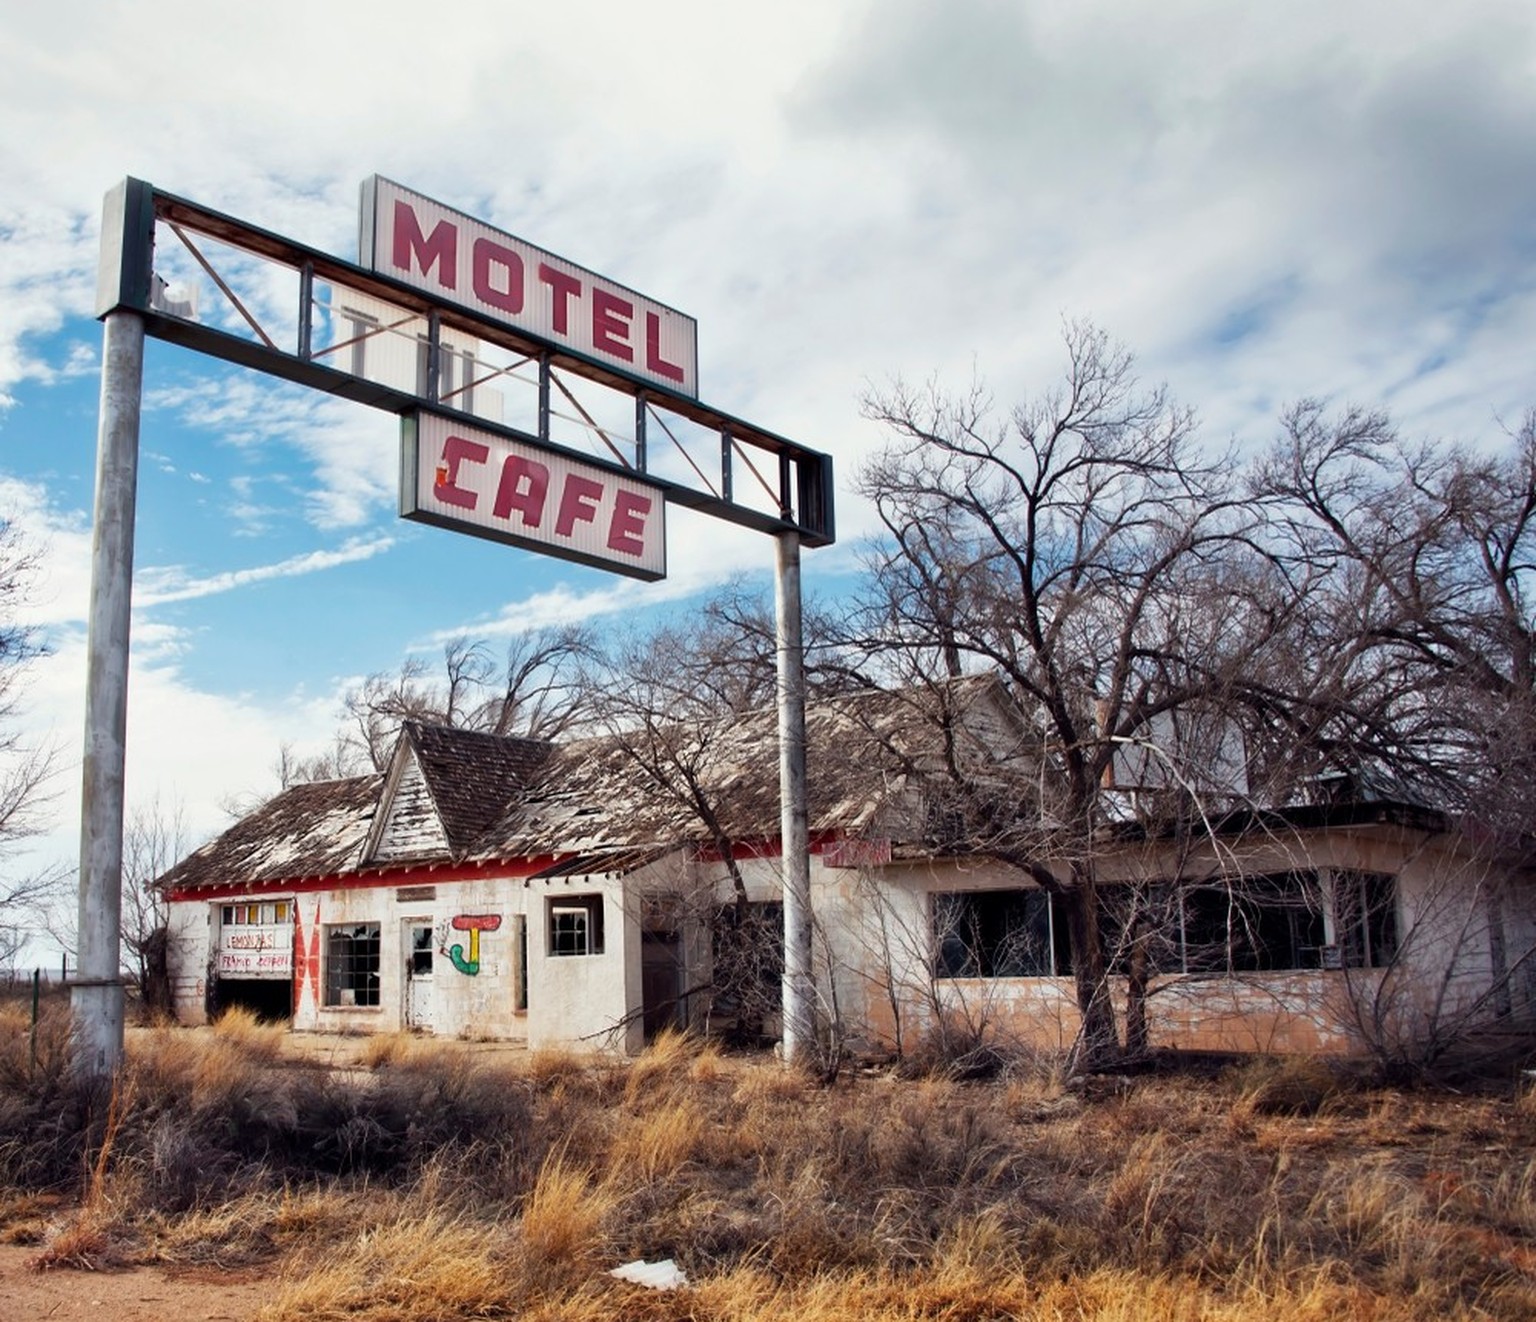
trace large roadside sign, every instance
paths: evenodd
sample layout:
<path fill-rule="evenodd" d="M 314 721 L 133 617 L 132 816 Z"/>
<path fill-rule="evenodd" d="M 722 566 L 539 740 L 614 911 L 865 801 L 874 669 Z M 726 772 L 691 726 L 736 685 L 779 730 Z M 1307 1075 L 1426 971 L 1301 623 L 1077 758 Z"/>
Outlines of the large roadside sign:
<path fill-rule="evenodd" d="M 373 175 L 362 187 L 359 251 L 362 266 L 423 291 L 434 298 L 560 345 L 634 379 L 698 397 L 696 321 L 619 284 L 389 180 Z"/>
<path fill-rule="evenodd" d="M 664 491 L 629 475 L 559 451 L 538 447 L 434 413 L 420 410 L 402 420 L 400 512 L 403 517 L 648 580 L 666 577 Z"/>
<path fill-rule="evenodd" d="M 785 947 L 784 1056 L 796 1062 L 814 1039 L 799 550 L 835 541 L 832 458 L 699 400 L 696 323 L 671 308 L 377 175 L 363 184 L 358 262 L 341 259 L 130 177 L 108 192 L 103 217 L 96 311 L 104 323 L 82 789 L 79 968 L 72 992 L 77 1067 L 84 1076 L 107 1078 L 122 1060 L 123 1014 L 119 927 L 133 546 L 145 336 L 149 336 L 395 414 L 402 419 L 402 515 L 649 580 L 666 574 L 664 507 L 670 502 L 774 537 Z M 280 976 L 293 957 L 248 934 L 220 948 L 221 971 L 242 976 Z M 206 307 L 197 293 L 203 278 L 218 292 Z"/>
<path fill-rule="evenodd" d="M 390 180 L 373 175 L 361 187 L 358 262 L 349 262 L 130 178 L 109 193 L 105 209 L 97 310 L 103 318 L 120 309 L 140 317 L 146 334 L 406 417 L 422 409 L 451 414 L 517 442 L 617 466 L 673 503 L 768 534 L 794 533 L 804 547 L 825 546 L 835 541 L 832 459 L 699 399 L 697 324 L 671 307 Z M 183 291 L 185 270 L 212 283 L 217 295 L 199 304 L 195 283 Z M 608 567 L 635 572 L 626 558 Z"/>

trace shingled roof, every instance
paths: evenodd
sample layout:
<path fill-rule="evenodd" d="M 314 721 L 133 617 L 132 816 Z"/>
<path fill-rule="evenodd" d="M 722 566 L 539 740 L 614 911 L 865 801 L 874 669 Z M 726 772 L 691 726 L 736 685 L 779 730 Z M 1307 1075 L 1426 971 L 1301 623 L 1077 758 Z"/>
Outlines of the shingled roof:
<path fill-rule="evenodd" d="M 684 770 L 697 781 L 727 838 L 739 841 L 773 839 L 780 833 L 778 714 L 770 708 L 714 721 L 670 724 L 648 733 L 628 732 L 557 745 L 527 794 L 514 797 L 473 848 L 472 855 L 487 860 L 645 847 L 708 840 L 709 833 L 693 806 L 683 798 Z M 930 689 L 871 690 L 820 698 L 808 704 L 806 714 L 808 827 L 813 834 L 899 833 L 902 823 L 881 819 L 908 788 L 912 776 L 943 759 L 943 737 L 933 718 L 935 703 L 949 701 L 955 711 L 973 710 L 997 690 L 994 681 L 975 679 Z M 987 739 L 1007 752 L 1018 731 L 993 722 Z"/>
<path fill-rule="evenodd" d="M 354 872 L 377 805 L 383 777 L 369 776 L 297 785 L 281 793 L 176 864 L 160 878 L 160 886 L 169 891 L 206 889 L 210 887 L 272 881 L 291 881 Z"/>
<path fill-rule="evenodd" d="M 736 841 L 771 840 L 780 830 L 777 716 L 771 708 L 720 720 L 669 724 L 645 739 L 631 732 L 557 744 L 411 723 L 404 725 L 390 775 L 298 786 L 281 794 L 182 862 L 161 880 L 174 890 L 331 875 L 397 865 L 480 863 L 662 848 L 710 839 L 697 811 L 678 791 L 680 766 L 696 780 L 726 836 Z M 930 717 L 938 701 L 973 711 L 996 686 L 972 679 L 935 690 L 871 690 L 815 700 L 807 707 L 808 823 L 812 833 L 900 835 L 901 823 L 889 820 L 891 806 L 902 800 L 912 775 L 944 756 L 944 737 Z M 375 813 L 401 785 L 400 768 L 414 764 L 428 793 L 442 832 L 388 855 L 370 852 L 389 822 Z M 985 737 L 1006 750 L 1014 733 L 1003 723 Z M 670 759 L 670 771 L 651 772 L 645 762 Z"/>
<path fill-rule="evenodd" d="M 413 748 L 454 856 L 464 857 L 501 813 L 506 804 L 534 782 L 554 748 L 550 742 L 409 722 L 402 728 L 402 737 Z"/>

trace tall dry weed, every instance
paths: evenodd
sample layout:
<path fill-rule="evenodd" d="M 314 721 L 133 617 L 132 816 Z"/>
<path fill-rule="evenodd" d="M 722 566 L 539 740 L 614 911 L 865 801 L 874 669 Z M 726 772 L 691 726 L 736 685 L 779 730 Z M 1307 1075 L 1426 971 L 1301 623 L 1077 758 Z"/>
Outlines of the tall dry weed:
<path fill-rule="evenodd" d="M 813 1277 L 830 1271 L 845 1270 L 878 1261 L 880 1254 L 867 1232 L 868 1227 L 853 1209 L 842 1204 L 815 1164 L 809 1162 L 792 1171 L 785 1171 L 765 1187 L 771 1215 L 761 1256 L 782 1276 L 789 1278 Z"/>
<path fill-rule="evenodd" d="M 1228 1085 L 1235 1094 L 1230 1116 L 1239 1124 L 1250 1123 L 1259 1116 L 1314 1116 L 1343 1090 L 1335 1071 L 1322 1061 L 1306 1056 L 1260 1057 L 1235 1068 L 1228 1076 Z"/>
<path fill-rule="evenodd" d="M 281 1058 L 288 1035 L 288 1026 L 284 1021 L 263 1021 L 254 1012 L 243 1006 L 231 1006 L 223 1011 L 212 1024 L 214 1038 L 240 1052 L 249 1059 L 265 1064 L 272 1064 Z"/>
<path fill-rule="evenodd" d="M 547 1159 L 524 1206 L 519 1224 L 521 1245 L 528 1260 L 540 1268 L 564 1269 L 596 1265 L 605 1246 L 604 1227 L 619 1205 L 619 1195 L 612 1185 L 595 1182 L 592 1177 L 557 1154 Z"/>
<path fill-rule="evenodd" d="M 1428 1298 L 1454 1298 L 1468 1286 L 1475 1295 L 1477 1287 L 1467 1278 L 1486 1274 L 1477 1251 L 1468 1262 L 1467 1243 L 1445 1213 L 1445 1203 L 1402 1174 L 1379 1164 L 1363 1168 L 1334 1163 L 1307 1210 L 1340 1238 L 1343 1258 L 1354 1272 L 1396 1294 L 1421 1294 Z"/>
<path fill-rule="evenodd" d="M 98 1168 L 97 1217 L 52 1225 L 58 1262 L 155 1261 L 189 1267 L 268 1265 L 292 1286 L 268 1318 L 455 1319 L 486 1315 L 606 1319 L 981 1319 L 1036 1316 L 1207 1319 L 1466 1317 L 1525 1318 L 1535 1275 L 1532 1128 L 1514 1099 L 1334 1096 L 1309 1116 L 1255 1105 L 1242 1125 L 1228 1111 L 1258 1083 L 1138 1079 L 1123 1095 L 1094 1102 L 1019 1075 L 996 1083 L 916 1082 L 849 1074 L 825 1089 L 774 1063 L 722 1059 L 696 1043 L 664 1043 L 652 1058 L 627 1066 L 546 1056 L 537 1068 L 489 1066 L 452 1043 L 406 1043 L 375 1071 L 306 1069 L 256 1062 L 217 1033 L 136 1033 L 130 1092 L 112 1114 L 103 1095 L 55 1122 L 71 1190 L 85 1195 Z M 48 1118 L 34 1096 L 0 1090 L 0 1145 L 7 1179 L 37 1179 L 43 1167 L 16 1165 Z M 696 1283 L 686 1296 L 658 1295 L 608 1281 L 605 1269 L 631 1257 L 677 1257 Z M 470 1288 L 443 1285 L 411 1242 L 427 1235 Z M 13 1199 L 19 1234 L 41 1234 L 35 1204 Z M 19 1096 L 28 1129 L 6 1128 Z"/>
<path fill-rule="evenodd" d="M 669 1097 L 689 1084 L 693 1064 L 698 1055 L 701 1043 L 697 1037 L 669 1027 L 657 1035 L 629 1065 L 624 1088 L 624 1101 L 630 1105 L 662 1097 Z"/>
<path fill-rule="evenodd" d="M 154 1214 L 144 1219 L 146 1242 L 145 1257 L 172 1266 L 247 1267 L 263 1263 L 284 1252 L 320 1254 L 345 1247 L 359 1235 L 400 1217 L 402 1197 L 388 1190 L 329 1187 L 265 1189 L 231 1197 L 226 1201 L 180 1214 Z"/>
<path fill-rule="evenodd" d="M 623 1117 L 618 1123 L 608 1149 L 615 1181 L 648 1183 L 667 1178 L 700 1153 L 709 1130 L 708 1120 L 700 1104 L 694 1098 L 685 1097 Z"/>
<path fill-rule="evenodd" d="M 333 1248 L 288 1279 L 278 1288 L 277 1297 L 257 1314 L 258 1322 L 327 1322 L 344 1317 L 351 1322 L 426 1322 L 512 1315 L 520 1300 L 505 1238 L 481 1223 L 428 1210 L 422 1215 L 405 1215 L 355 1236 L 344 1249 Z"/>
<path fill-rule="evenodd" d="M 390 1032 L 369 1034 L 364 1042 L 358 1055 L 358 1063 L 363 1069 L 373 1070 L 396 1064 L 413 1053 L 418 1044 L 418 1039 L 408 1030 L 403 1029 Z"/>
<path fill-rule="evenodd" d="M 753 1062 L 743 1067 L 733 1086 L 733 1099 L 748 1110 L 761 1106 L 771 1109 L 781 1106 L 795 1107 L 804 1102 L 813 1090 L 811 1082 L 803 1072 L 787 1069 L 776 1062 L 763 1063 Z"/>
<path fill-rule="evenodd" d="M 0 1088 L 23 1091 L 63 1084 L 69 1065 L 71 1020 L 68 1003 L 56 997 L 42 1002 L 35 1022 L 29 1003 L 12 1001 L 0 1002 Z"/>

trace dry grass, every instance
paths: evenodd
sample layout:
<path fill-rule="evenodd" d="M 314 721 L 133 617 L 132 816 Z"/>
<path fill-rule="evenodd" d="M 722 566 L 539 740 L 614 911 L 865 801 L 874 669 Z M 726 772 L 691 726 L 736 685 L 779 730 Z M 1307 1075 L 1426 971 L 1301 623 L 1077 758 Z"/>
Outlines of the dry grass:
<path fill-rule="evenodd" d="M 368 1035 L 359 1053 L 358 1063 L 363 1068 L 372 1070 L 398 1063 L 410 1057 L 418 1046 L 417 1039 L 407 1030 Z"/>
<path fill-rule="evenodd" d="M 697 1102 L 686 1098 L 650 1109 L 637 1116 L 626 1118 L 615 1134 L 608 1152 L 615 1179 L 627 1182 L 650 1182 L 669 1177 L 700 1152 L 709 1129 L 707 1117 Z"/>
<path fill-rule="evenodd" d="M 624 1100 L 631 1105 L 671 1092 L 690 1083 L 693 1064 L 700 1051 L 701 1039 L 667 1028 L 630 1065 L 624 1087 Z"/>
<path fill-rule="evenodd" d="M 1151 1076 L 1084 1097 L 1045 1069 L 981 1083 L 857 1075 L 826 1089 L 769 1061 L 726 1057 L 700 1041 L 667 1037 L 630 1064 L 546 1051 L 500 1067 L 451 1042 L 385 1038 L 367 1054 L 371 1070 L 296 1069 L 282 1061 L 265 1026 L 245 1023 L 199 1034 L 165 1028 L 140 1035 L 116 1098 L 72 1093 L 62 1079 L 26 1069 L 0 1093 L 0 1235 L 39 1246 L 39 1264 L 61 1267 L 154 1261 L 189 1268 L 234 1267 L 282 1276 L 266 1322 L 345 1317 L 363 1322 L 439 1322 L 489 1316 L 597 1319 L 960 1319 L 1076 1317 L 1256 1320 L 1262 1318 L 1527 1318 L 1536 1307 L 1536 1113 L 1521 1094 L 1475 1097 L 1365 1090 L 1310 1062 L 1258 1062 L 1214 1080 Z M 645 1291 L 605 1275 L 619 1261 L 675 1257 L 695 1284 L 677 1295 Z M 66 1208 L 49 1192 L 64 1186 L 75 1195 Z"/>
<path fill-rule="evenodd" d="M 211 1027 L 215 1039 L 255 1062 L 269 1065 L 281 1058 L 289 1027 L 283 1022 L 263 1021 L 245 1007 L 235 1006 L 223 1011 Z"/>
<path fill-rule="evenodd" d="M 1261 1057 L 1231 1072 L 1230 1082 L 1238 1094 L 1231 1108 L 1231 1117 L 1236 1124 L 1247 1124 L 1262 1116 L 1314 1116 L 1343 1091 L 1338 1076 L 1326 1063 L 1309 1057 Z"/>
<path fill-rule="evenodd" d="M 528 1077 L 541 1087 L 551 1087 L 564 1083 L 586 1084 L 592 1076 L 593 1062 L 589 1055 L 561 1046 L 542 1046 L 532 1051 L 526 1059 L 524 1068 Z"/>
<path fill-rule="evenodd" d="M 444 1216 L 429 1209 L 421 1216 L 405 1216 L 361 1232 L 345 1250 L 304 1262 L 279 1289 L 276 1299 L 257 1314 L 259 1322 L 298 1322 L 344 1318 L 362 1322 L 398 1322 L 505 1315 L 517 1301 L 513 1273 L 509 1271 L 504 1238 L 465 1218 Z"/>

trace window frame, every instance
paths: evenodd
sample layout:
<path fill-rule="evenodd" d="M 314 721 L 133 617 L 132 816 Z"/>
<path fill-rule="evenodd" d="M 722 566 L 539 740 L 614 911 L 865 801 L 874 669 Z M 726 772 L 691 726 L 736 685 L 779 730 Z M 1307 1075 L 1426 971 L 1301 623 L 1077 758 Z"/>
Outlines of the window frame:
<path fill-rule="evenodd" d="M 929 925 L 932 944 L 931 965 L 935 977 L 941 980 L 1066 977 L 1062 969 L 1069 964 L 1058 947 L 1065 936 L 1065 924 L 1059 921 L 1054 897 L 1038 886 L 929 892 Z"/>
<path fill-rule="evenodd" d="M 1318 970 L 1324 966 L 1327 941 L 1325 896 L 1320 876 L 1315 869 L 1295 869 L 1283 872 L 1265 872 L 1223 880 L 1184 882 L 1181 889 L 1180 942 L 1183 972 L 1191 975 L 1277 973 Z M 1220 941 L 1191 942 L 1191 931 L 1212 928 L 1211 918 L 1219 918 L 1228 935 Z M 1220 956 L 1214 963 L 1208 958 L 1213 953 Z"/>
<path fill-rule="evenodd" d="M 1336 967 L 1343 969 L 1378 969 L 1390 967 L 1396 960 L 1402 945 L 1398 916 L 1399 898 L 1398 878 L 1395 874 L 1364 869 L 1340 869 L 1333 870 L 1331 878 L 1330 911 L 1333 926 L 1332 945 L 1336 955 Z"/>
<path fill-rule="evenodd" d="M 551 958 L 581 958 L 601 956 L 604 952 L 604 896 L 600 893 L 549 896 L 546 911 L 547 927 L 546 955 Z M 575 934 L 579 926 L 581 948 L 560 948 L 575 943 L 566 939 Z M 560 919 L 578 919 L 582 921 L 563 930 Z"/>
<path fill-rule="evenodd" d="M 382 925 L 378 922 L 323 924 L 324 976 L 324 1009 L 381 1009 L 381 985 Z"/>

